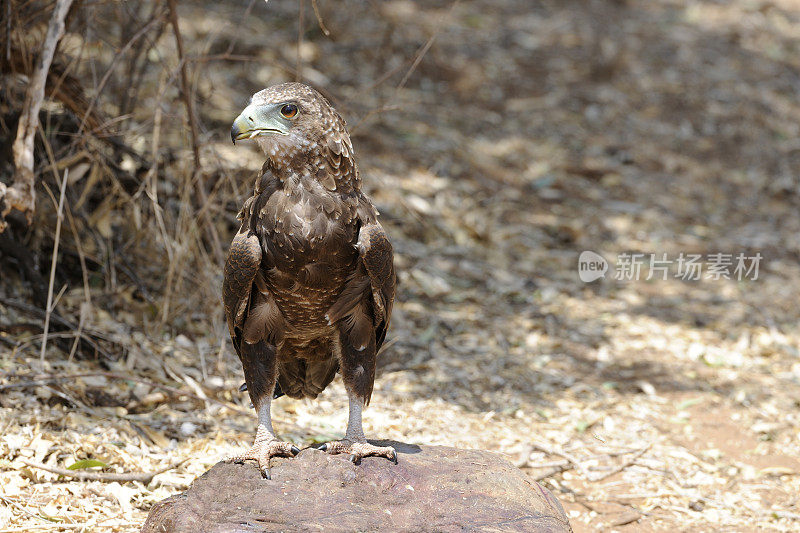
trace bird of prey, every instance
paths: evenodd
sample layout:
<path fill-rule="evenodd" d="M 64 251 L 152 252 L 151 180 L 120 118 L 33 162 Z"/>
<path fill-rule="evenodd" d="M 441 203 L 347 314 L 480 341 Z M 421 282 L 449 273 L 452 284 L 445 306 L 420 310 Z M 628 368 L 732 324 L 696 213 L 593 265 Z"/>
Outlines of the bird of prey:
<path fill-rule="evenodd" d="M 223 302 L 231 338 L 243 366 L 246 387 L 259 418 L 254 446 L 231 461 L 255 460 L 264 476 L 269 477 L 269 463 L 272 456 L 295 456 L 300 449 L 276 438 L 270 419 L 271 400 L 284 394 L 292 398 L 317 397 L 340 370 L 349 399 L 349 416 L 344 439 L 325 444 L 321 449 L 331 454 L 348 453 L 356 464 L 364 456 L 383 456 L 397 463 L 395 449 L 368 444 L 362 429 L 362 408 L 369 403 L 375 377 L 376 355 L 385 338 L 394 299 L 396 281 L 392 247 L 377 217 L 377 210 L 361 190 L 361 180 L 345 121 L 319 92 L 301 83 L 282 83 L 257 92 L 232 125 L 231 140 L 255 139 L 267 157 L 250 196 L 237 216 L 242 224 L 231 245 L 224 269 Z"/>

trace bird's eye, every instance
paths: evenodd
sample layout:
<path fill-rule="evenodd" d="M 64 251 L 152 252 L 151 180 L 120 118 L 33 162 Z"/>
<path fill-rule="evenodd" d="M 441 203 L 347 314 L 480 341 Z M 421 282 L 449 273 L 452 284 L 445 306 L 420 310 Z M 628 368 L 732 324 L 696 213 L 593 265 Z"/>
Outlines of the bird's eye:
<path fill-rule="evenodd" d="M 298 111 L 298 107 L 293 104 L 287 104 L 281 107 L 280 112 L 282 116 L 289 119 L 293 118 L 297 115 Z"/>

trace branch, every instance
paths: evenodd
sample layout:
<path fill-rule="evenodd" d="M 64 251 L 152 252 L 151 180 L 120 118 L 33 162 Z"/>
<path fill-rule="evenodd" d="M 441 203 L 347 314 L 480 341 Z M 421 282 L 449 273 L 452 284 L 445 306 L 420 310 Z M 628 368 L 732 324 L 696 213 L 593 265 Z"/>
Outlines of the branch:
<path fill-rule="evenodd" d="M 443 22 L 445 17 L 450 15 L 454 12 L 456 7 L 460 2 L 460 0 L 455 0 L 451 5 L 449 11 L 441 16 L 434 32 L 428 40 L 419 50 L 410 67 L 398 85 L 396 91 L 404 87 L 406 83 L 427 53 L 444 26 Z"/>
<path fill-rule="evenodd" d="M 589 481 L 594 482 L 601 481 L 618 473 L 633 465 L 639 458 L 651 448 L 652 442 L 651 443 L 637 451 L 631 458 L 612 470 L 601 475 L 600 476 L 589 479 Z"/>
<path fill-rule="evenodd" d="M 200 171 L 201 162 L 200 157 L 199 135 L 193 102 L 190 92 L 182 37 L 179 27 L 179 21 L 177 13 L 176 0 L 168 0 L 170 19 L 176 41 L 180 70 L 181 93 L 187 112 L 190 129 L 194 163 L 193 179 L 201 204 L 201 215 L 208 203 L 208 198 Z M 207 227 L 217 260 L 224 261 L 224 257 L 218 233 L 210 217 L 206 216 Z"/>
<path fill-rule="evenodd" d="M 570 463 L 572 466 L 583 474 L 584 470 L 580 460 L 568 453 L 560 449 L 552 448 L 548 445 L 542 442 L 534 442 L 530 444 L 532 448 L 543 452 L 548 455 L 555 455 L 561 457 Z"/>
<path fill-rule="evenodd" d="M 189 86 L 184 55 L 183 39 L 180 31 L 175 0 L 168 0 L 170 19 L 176 41 L 180 70 L 181 93 L 187 112 L 190 129 L 195 168 L 195 172 L 199 169 L 200 163 L 198 131 L 193 103 L 189 93 Z"/>
<path fill-rule="evenodd" d="M 35 188 L 33 167 L 34 161 L 33 151 L 34 147 L 34 136 L 39 123 L 38 117 L 44 95 L 46 80 L 57 45 L 65 30 L 65 19 L 73 0 L 57 0 L 48 27 L 46 37 L 41 49 L 38 66 L 30 79 L 18 125 L 17 134 L 12 149 L 16 171 L 13 184 L 9 187 L 0 182 L 0 232 L 4 231 L 6 226 L 5 218 L 13 208 L 25 214 L 29 225 L 31 222 L 35 204 Z"/>
<path fill-rule="evenodd" d="M 92 347 L 96 352 L 104 357 L 108 360 L 114 360 L 111 354 L 95 341 L 95 338 L 108 342 L 116 344 L 113 340 L 96 331 L 90 331 L 84 328 L 83 332 L 79 333 L 79 337 Z M 46 312 L 45 311 L 21 301 L 0 297 L 0 304 L 12 307 L 25 314 L 44 320 Z M 77 326 L 68 320 L 56 313 L 51 311 L 51 321 L 73 331 L 77 330 Z M 0 391 L 4 390 L 0 385 Z"/>
<path fill-rule="evenodd" d="M 322 18 L 317 4 L 317 0 L 312 0 L 312 6 L 320 28 L 326 36 L 330 37 L 330 32 L 324 23 Z"/>
<path fill-rule="evenodd" d="M 235 412 L 246 415 L 251 415 L 252 411 L 238 406 L 238 405 L 209 396 L 203 397 L 195 393 L 159 383 L 155 381 L 134 376 L 105 371 L 96 372 L 80 373 L 56 376 L 54 375 L 44 375 L 35 377 L 32 381 L 29 381 L 0 385 L 0 393 L 10 389 L 34 387 L 56 382 L 67 381 L 87 377 L 101 376 L 111 379 L 125 381 L 131 381 L 148 385 L 152 387 L 157 388 L 175 396 L 188 396 L 193 398 L 202 402 L 209 402 L 217 404 Z"/>
<path fill-rule="evenodd" d="M 4 378 L 33 378 L 28 381 L 0 385 L 0 394 L 5 390 L 34 387 L 65 381 L 71 381 L 86 377 L 103 376 L 109 379 L 142 383 L 176 396 L 187 396 L 202 402 L 210 402 L 224 407 L 233 412 L 252 417 L 252 410 L 243 408 L 231 402 L 218 399 L 209 395 L 203 395 L 162 384 L 155 381 L 130 375 L 106 371 L 56 375 L 48 374 L 35 375 L 10 373 Z M 285 426 L 291 426 L 296 431 L 302 432 L 306 430 L 289 421 L 277 419 L 273 416 L 273 422 L 277 422 Z"/>
<path fill-rule="evenodd" d="M 47 302 L 45 313 L 45 320 L 43 330 L 43 335 L 40 354 L 40 362 L 44 362 L 51 315 L 54 307 L 53 300 L 53 292 L 56 268 L 58 261 L 58 250 L 59 246 L 62 221 L 62 214 L 64 206 L 65 192 L 70 169 L 66 168 L 60 186 L 60 194 L 57 211 L 57 218 L 53 249 L 51 263 Z M 78 335 L 75 338 L 75 346 L 77 346 Z"/>
<path fill-rule="evenodd" d="M 188 459 L 173 463 L 163 468 L 153 472 L 143 472 L 139 473 L 135 472 L 124 473 L 90 472 L 78 470 L 71 470 L 58 467 L 54 467 L 30 461 L 23 459 L 19 459 L 22 463 L 30 467 L 39 469 L 67 477 L 75 478 L 81 481 L 123 482 L 133 482 L 137 481 L 146 485 L 150 483 L 155 476 L 177 467 L 186 462 Z"/>

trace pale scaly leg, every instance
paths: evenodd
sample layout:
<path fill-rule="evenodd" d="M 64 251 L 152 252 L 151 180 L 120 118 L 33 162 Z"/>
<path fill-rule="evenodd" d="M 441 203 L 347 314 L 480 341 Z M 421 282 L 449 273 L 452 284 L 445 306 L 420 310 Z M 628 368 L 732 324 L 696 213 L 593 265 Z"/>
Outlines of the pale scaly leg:
<path fill-rule="evenodd" d="M 362 457 L 371 456 L 385 457 L 397 464 L 397 453 L 392 446 L 380 447 L 368 443 L 363 432 L 362 419 L 363 401 L 348 390 L 349 404 L 349 414 L 346 432 L 344 439 L 325 443 L 320 449 L 331 454 L 339 454 L 344 453 L 351 454 L 352 463 L 359 464 Z"/>
<path fill-rule="evenodd" d="M 267 479 L 271 479 L 270 470 L 270 461 L 273 456 L 292 457 L 297 455 L 301 450 L 291 443 L 278 440 L 274 433 L 271 418 L 271 397 L 267 395 L 262 400 L 257 408 L 259 421 L 254 444 L 251 448 L 241 454 L 228 458 L 230 462 L 242 463 L 246 460 L 255 460 L 263 476 Z"/>

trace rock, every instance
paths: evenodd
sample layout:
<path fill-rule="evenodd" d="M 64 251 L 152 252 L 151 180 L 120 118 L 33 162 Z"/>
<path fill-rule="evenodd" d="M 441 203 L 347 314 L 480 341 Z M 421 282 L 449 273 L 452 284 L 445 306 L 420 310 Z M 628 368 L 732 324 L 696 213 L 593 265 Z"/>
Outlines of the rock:
<path fill-rule="evenodd" d="M 254 463 L 238 464 L 218 463 L 195 481 L 186 492 L 163 500 L 153 507 L 142 529 L 142 533 L 242 533 L 265 532 L 435 531 L 440 532 L 481 531 L 570 532 L 571 528 L 562 507 L 551 493 L 499 456 L 489 452 L 434 446 L 420 446 L 388 441 L 370 441 L 378 445 L 393 445 L 398 453 L 398 466 L 383 458 L 364 458 L 359 466 L 352 464 L 347 456 L 332 456 L 316 449 L 306 449 L 293 459 L 273 458 L 270 480 L 263 479 Z"/>

